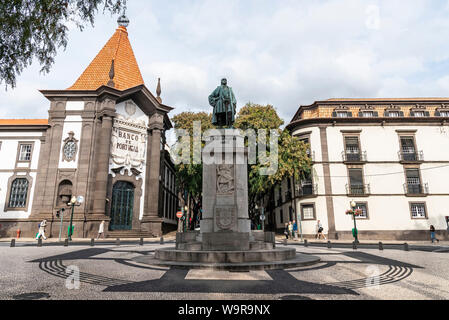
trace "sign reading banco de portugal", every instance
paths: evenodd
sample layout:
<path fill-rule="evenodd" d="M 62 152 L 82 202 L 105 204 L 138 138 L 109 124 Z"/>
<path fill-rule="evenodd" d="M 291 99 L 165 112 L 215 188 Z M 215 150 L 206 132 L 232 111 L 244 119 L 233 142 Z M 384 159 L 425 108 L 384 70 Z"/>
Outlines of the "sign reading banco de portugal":
<path fill-rule="evenodd" d="M 114 124 L 112 129 L 111 146 L 111 170 L 121 168 L 120 172 L 122 175 L 127 168 L 128 174 L 131 175 L 131 169 L 142 173 L 145 160 L 147 133 L 147 128 L 145 124 L 131 119 L 126 119 L 123 117 L 119 116 L 114 120 Z"/>

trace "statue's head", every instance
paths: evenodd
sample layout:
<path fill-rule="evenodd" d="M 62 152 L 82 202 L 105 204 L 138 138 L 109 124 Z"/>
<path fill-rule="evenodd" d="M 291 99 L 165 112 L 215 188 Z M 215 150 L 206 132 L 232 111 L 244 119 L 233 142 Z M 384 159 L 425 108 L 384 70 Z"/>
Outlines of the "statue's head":
<path fill-rule="evenodd" d="M 227 79 L 225 78 L 224 77 L 221 81 L 221 85 L 226 86 L 227 84 Z"/>

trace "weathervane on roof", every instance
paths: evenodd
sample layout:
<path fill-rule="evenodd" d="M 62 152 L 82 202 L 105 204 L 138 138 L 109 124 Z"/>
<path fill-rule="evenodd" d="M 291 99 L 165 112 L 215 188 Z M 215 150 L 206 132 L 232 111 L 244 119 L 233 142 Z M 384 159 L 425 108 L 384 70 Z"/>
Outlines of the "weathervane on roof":
<path fill-rule="evenodd" d="M 117 22 L 119 26 L 127 28 L 130 22 L 126 15 L 127 6 L 126 4 L 126 0 L 124 2 L 124 7 L 123 14 L 118 18 Z"/>

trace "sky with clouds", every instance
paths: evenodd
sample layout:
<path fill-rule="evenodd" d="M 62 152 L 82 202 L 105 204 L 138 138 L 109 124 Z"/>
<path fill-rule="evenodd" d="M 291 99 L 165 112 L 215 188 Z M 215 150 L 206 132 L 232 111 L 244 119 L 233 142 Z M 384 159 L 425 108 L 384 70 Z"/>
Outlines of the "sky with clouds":
<path fill-rule="evenodd" d="M 348 97 L 449 97 L 449 1 L 437 0 L 241 0 L 128 0 L 129 37 L 147 87 L 154 92 L 156 88 L 157 78 L 161 78 L 163 103 L 175 107 L 171 115 L 186 111 L 211 111 L 207 97 L 219 85 L 221 77 L 227 77 L 229 85 L 233 87 L 240 107 L 249 102 L 274 105 L 287 124 L 300 105 L 306 105 L 322 99 Z M 115 31 L 117 16 L 99 13 L 94 27 L 88 27 L 82 32 L 72 27 L 66 51 L 60 50 L 50 73 L 45 75 L 39 74 L 39 66 L 36 62 L 18 77 L 16 88 L 6 90 L 0 86 L 0 118 L 46 118 L 49 102 L 40 94 L 39 89 L 64 89 L 71 86 Z"/>

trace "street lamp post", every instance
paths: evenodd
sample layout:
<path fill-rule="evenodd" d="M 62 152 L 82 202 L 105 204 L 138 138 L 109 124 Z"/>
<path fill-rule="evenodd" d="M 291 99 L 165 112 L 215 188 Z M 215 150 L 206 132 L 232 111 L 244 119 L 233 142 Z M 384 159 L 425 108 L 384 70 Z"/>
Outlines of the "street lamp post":
<path fill-rule="evenodd" d="M 73 196 L 71 200 L 68 204 L 68 206 L 71 206 L 71 215 L 69 228 L 68 237 L 69 240 L 72 241 L 73 229 L 73 223 L 74 207 L 77 206 L 81 206 L 84 201 L 84 197 L 83 196 L 79 196 L 77 197 Z"/>
<path fill-rule="evenodd" d="M 355 243 L 357 244 L 359 243 L 358 238 L 358 233 L 356 225 L 356 204 L 354 200 L 352 200 L 350 204 L 352 209 L 352 214 L 354 222 L 354 234 L 353 234 L 355 239 Z"/>

